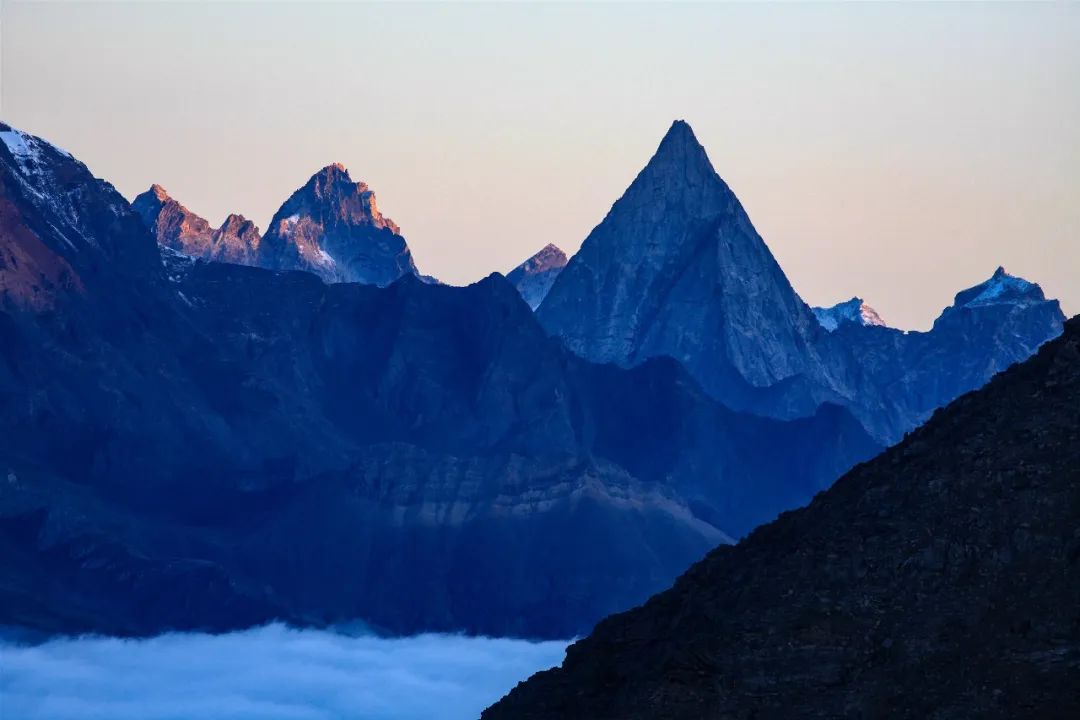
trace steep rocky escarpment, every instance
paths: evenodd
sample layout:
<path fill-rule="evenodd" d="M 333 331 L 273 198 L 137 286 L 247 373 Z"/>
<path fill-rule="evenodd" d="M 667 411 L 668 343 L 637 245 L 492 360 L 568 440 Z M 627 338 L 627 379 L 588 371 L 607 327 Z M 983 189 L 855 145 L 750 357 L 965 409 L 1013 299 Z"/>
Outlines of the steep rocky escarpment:
<path fill-rule="evenodd" d="M 212 228 L 207 221 L 189 210 L 174 199 L 160 185 L 156 184 L 133 200 L 132 207 L 155 237 L 160 245 L 192 257 L 215 261 L 249 265 L 255 264 L 261 239 L 258 229 L 253 223 L 240 215 L 230 214 L 219 228 Z"/>
<path fill-rule="evenodd" d="M 569 718 L 791 718 L 880 717 L 905 718 L 1070 718 L 1080 711 L 1080 444 L 1080 317 L 1067 322 L 1063 336 L 1044 345 L 1033 358 L 998 375 L 984 388 L 960 397 L 899 444 L 851 471 L 804 509 L 784 514 L 734 547 L 720 547 L 642 607 L 604 620 L 589 637 L 570 647 L 562 667 L 536 674 L 483 714 L 485 720 Z"/>
<path fill-rule="evenodd" d="M 365 183 L 353 181 L 344 166 L 337 164 L 325 167 L 314 175 L 284 203 L 274 216 L 258 252 L 257 265 L 273 269 L 307 270 L 330 282 L 357 282 L 385 286 L 405 275 L 418 275 L 411 253 L 397 225 L 378 210 L 374 193 Z"/>

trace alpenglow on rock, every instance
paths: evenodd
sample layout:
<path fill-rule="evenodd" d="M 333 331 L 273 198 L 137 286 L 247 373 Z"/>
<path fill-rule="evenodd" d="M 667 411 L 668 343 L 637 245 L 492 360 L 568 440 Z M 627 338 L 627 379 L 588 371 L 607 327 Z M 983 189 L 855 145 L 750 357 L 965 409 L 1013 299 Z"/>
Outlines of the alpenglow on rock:
<path fill-rule="evenodd" d="M 133 200 L 132 207 L 156 238 L 158 244 L 192 257 L 206 260 L 249 265 L 254 264 L 261 239 L 258 228 L 249 220 L 238 214 L 230 214 L 219 228 L 215 229 L 203 218 L 192 212 L 175 200 L 159 184 L 155 184 Z"/>
<path fill-rule="evenodd" d="M 864 326 L 885 326 L 886 324 L 874 309 L 864 303 L 861 298 L 855 297 L 848 301 L 839 303 L 830 307 L 813 307 L 812 309 L 822 327 L 830 332 L 834 331 L 840 326 L 848 323 Z"/>
<path fill-rule="evenodd" d="M 556 279 L 568 262 L 567 257 L 563 251 L 553 244 L 549 244 L 507 274 L 506 278 L 515 287 L 532 309 L 536 310 L 543 301 Z"/>
<path fill-rule="evenodd" d="M 257 264 L 270 269 L 303 270 L 313 272 L 327 282 L 357 282 L 385 287 L 405 275 L 418 275 L 411 253 L 397 225 L 378 210 L 374 192 L 364 183 L 354 182 L 343 165 L 334 163 L 316 173 L 282 205 L 273 218 L 259 249 Z"/>

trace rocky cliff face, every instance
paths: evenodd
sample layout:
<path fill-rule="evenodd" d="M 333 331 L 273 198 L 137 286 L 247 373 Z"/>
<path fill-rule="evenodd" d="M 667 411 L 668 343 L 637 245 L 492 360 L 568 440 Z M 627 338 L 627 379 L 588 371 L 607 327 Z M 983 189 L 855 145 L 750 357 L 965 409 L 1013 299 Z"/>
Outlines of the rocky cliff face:
<path fill-rule="evenodd" d="M 160 185 L 156 184 L 133 200 L 132 207 L 155 237 L 160 245 L 192 257 L 207 260 L 249 265 L 255 263 L 261 239 L 258 228 L 241 215 L 230 214 L 219 228 L 213 229 L 206 220 L 193 213 L 170 196 Z"/>
<path fill-rule="evenodd" d="M 564 252 L 553 244 L 549 244 L 506 275 L 507 279 L 518 291 L 534 312 L 546 296 L 554 282 L 568 262 Z"/>
<path fill-rule="evenodd" d="M 809 418 L 788 422 L 739 415 L 702 393 L 677 363 L 659 358 L 629 369 L 589 364 L 547 337 L 513 287 L 497 275 L 464 289 L 429 285 L 407 273 L 387 288 L 352 283 L 326 284 L 311 274 L 207 262 L 165 248 L 159 257 L 153 237 L 123 199 L 73 158 L 21 133 L 17 139 L 35 150 L 32 162 L 0 146 L 0 244 L 6 257 L 38 258 L 9 269 L 0 319 L 0 392 L 7 400 L 0 415 L 0 488 L 0 621 L 63 632 L 153 633 L 172 628 L 228 629 L 279 618 L 304 625 L 360 618 L 391 632 L 442 630 L 559 638 L 585 631 L 602 615 L 631 606 L 665 585 L 706 550 L 807 499 L 840 472 L 879 449 L 844 409 L 830 406 Z M 361 196 L 343 202 L 349 213 L 378 214 Z M 318 179 L 310 197 L 337 197 Z M 771 452 L 780 441 L 792 452 Z"/>
<path fill-rule="evenodd" d="M 409 249 L 396 224 L 379 212 L 374 193 L 366 184 L 353 182 L 344 166 L 336 164 L 322 169 L 288 199 L 274 216 L 258 253 L 258 265 L 273 269 L 297 269 L 312 272 L 329 282 L 359 282 L 383 287 L 403 276 L 418 274 Z"/>
<path fill-rule="evenodd" d="M 850 472 L 808 506 L 759 529 L 737 546 L 718 548 L 645 606 L 602 621 L 592 635 L 570 647 L 562 667 L 535 675 L 482 715 L 486 720 L 568 718 L 803 718 L 868 717 L 913 718 L 1069 718 L 1080 708 L 1080 537 L 1075 526 L 1080 503 L 1080 318 L 1072 319 L 1060 338 L 1044 345 L 1035 357 L 998 375 L 984 388 L 959 398 L 898 445 Z M 985 289 L 958 295 L 958 304 L 987 296 Z"/>
<path fill-rule="evenodd" d="M 556 281 L 538 314 L 543 325 L 575 352 L 594 361 L 632 364 L 648 357 L 667 355 L 679 361 L 716 397 L 737 407 L 746 386 L 767 386 L 795 376 L 818 373 L 822 366 L 813 356 L 812 336 L 820 329 L 808 307 L 798 298 L 731 190 L 716 173 L 688 124 L 678 121 L 673 124 L 650 161 L 583 244 Z"/>
<path fill-rule="evenodd" d="M 895 442 L 939 406 L 987 381 L 998 370 L 1024 357 L 1059 332 L 1064 317 L 1055 301 L 1046 301 L 1037 285 L 1017 278 L 964 292 L 929 333 L 886 332 L 878 316 L 858 299 L 834 307 L 812 310 L 799 298 L 728 186 L 719 178 L 686 122 L 677 121 L 663 138 L 656 153 L 558 277 L 537 314 L 543 326 L 576 353 L 594 361 L 632 365 L 650 357 L 667 356 L 678 360 L 709 393 L 730 407 L 784 419 L 812 415 L 823 402 L 844 405 L 883 443 Z"/>

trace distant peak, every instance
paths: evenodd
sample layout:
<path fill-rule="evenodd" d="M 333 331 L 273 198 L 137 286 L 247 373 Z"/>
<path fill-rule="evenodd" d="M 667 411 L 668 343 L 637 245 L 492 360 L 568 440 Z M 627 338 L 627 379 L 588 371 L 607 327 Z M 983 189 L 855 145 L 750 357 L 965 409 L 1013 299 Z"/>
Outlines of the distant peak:
<path fill-rule="evenodd" d="M 849 300 L 830 307 L 814 307 L 812 310 L 820 325 L 829 332 L 833 332 L 843 324 L 853 324 L 863 326 L 886 326 L 886 324 L 875 310 L 858 297 L 854 297 Z"/>
<path fill-rule="evenodd" d="M 241 214 L 231 213 L 227 217 L 221 226 L 220 230 L 225 230 L 239 228 L 254 224 Z"/>
<path fill-rule="evenodd" d="M 690 187 L 715 184 L 724 185 L 713 167 L 704 148 L 699 142 L 689 124 L 682 120 L 676 120 L 667 131 L 654 154 L 639 176 L 638 180 L 645 180 L 647 186 L 657 183 L 670 188 L 672 185 Z"/>
<path fill-rule="evenodd" d="M 667 132 L 662 140 L 661 144 L 672 142 L 689 143 L 698 143 L 696 137 L 690 125 L 684 120 L 680 119 L 676 119 L 669 128 Z"/>
<path fill-rule="evenodd" d="M 675 120 L 662 139 L 656 153 L 655 157 L 661 157 L 668 154 L 684 157 L 690 156 L 697 157 L 706 157 L 705 150 L 696 137 L 690 125 L 683 120 Z"/>
<path fill-rule="evenodd" d="M 953 308 L 973 308 L 1007 304 L 1025 306 L 1046 301 L 1046 299 L 1040 286 L 1021 277 L 1009 273 L 1000 265 L 988 280 L 962 291 L 955 296 Z"/>
<path fill-rule="evenodd" d="M 511 274 L 520 273 L 529 275 L 562 268 L 567 264 L 567 257 L 563 251 L 554 244 L 550 243 L 518 266 Z"/>
<path fill-rule="evenodd" d="M 290 229 L 301 215 L 315 216 L 320 224 L 332 216 L 356 224 L 370 224 L 381 228 L 386 227 L 396 234 L 401 234 L 398 226 L 380 212 L 377 205 L 375 194 L 366 183 L 353 181 L 343 163 L 334 163 L 319 170 L 280 207 L 271 225 Z"/>
<path fill-rule="evenodd" d="M 313 180 L 317 178 L 324 177 L 336 179 L 343 179 L 351 182 L 351 178 L 347 169 L 342 163 L 336 162 L 322 168 L 312 176 Z"/>
<path fill-rule="evenodd" d="M 165 188 L 158 184 L 152 184 L 148 189 L 134 198 L 132 204 L 139 207 L 153 207 L 157 208 L 172 200 Z"/>
<path fill-rule="evenodd" d="M 565 264 L 567 257 L 565 253 L 557 246 L 551 243 L 549 243 L 532 257 L 537 258 L 546 258 L 555 260 Z"/>

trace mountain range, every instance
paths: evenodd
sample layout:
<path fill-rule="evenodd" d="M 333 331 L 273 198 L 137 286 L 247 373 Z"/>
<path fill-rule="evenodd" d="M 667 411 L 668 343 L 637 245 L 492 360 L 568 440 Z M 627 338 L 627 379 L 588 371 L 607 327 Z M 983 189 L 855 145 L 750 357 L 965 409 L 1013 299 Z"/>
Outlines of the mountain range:
<path fill-rule="evenodd" d="M 1080 706 L 1080 472 L 1080 320 L 1078 316 L 1033 358 L 996 376 L 986 387 L 960 397 L 893 448 L 852 470 L 805 508 L 785 514 L 735 546 L 718 548 L 645 605 L 602 621 L 591 636 L 571 646 L 561 667 L 536 674 L 483 714 L 484 720 L 746 718 L 1071 718 Z"/>
<path fill-rule="evenodd" d="M 305 270 L 329 282 L 357 282 L 385 287 L 405 275 L 420 276 L 399 227 L 379 211 L 374 193 L 364 182 L 355 183 L 343 165 L 335 164 L 323 168 L 291 195 L 275 214 L 265 236 L 260 235 L 258 228 L 241 216 L 232 214 L 218 230 L 169 196 L 163 188 L 156 184 L 133 200 L 132 206 L 160 245 L 194 258 L 262 267 L 277 270 Z"/>
<path fill-rule="evenodd" d="M 829 318 L 841 310 L 814 311 L 798 296 L 728 185 L 719 177 L 688 124 L 676 120 L 651 159 L 558 276 L 537 312 L 541 324 L 575 353 L 591 360 L 630 366 L 652 357 L 669 356 L 680 362 L 709 394 L 731 408 L 779 418 L 806 416 L 826 401 L 847 407 L 879 442 L 890 445 L 926 419 L 935 408 L 987 381 L 996 372 L 1030 355 L 1042 342 L 1059 334 L 1064 317 L 1057 300 L 1046 300 L 1039 286 L 998 271 L 985 283 L 962 292 L 927 333 L 904 332 L 862 322 L 835 333 Z"/>
<path fill-rule="evenodd" d="M 845 321 L 828 331 L 795 292 L 684 122 L 673 125 L 650 163 L 560 273 L 561 252 L 547 247 L 509 279 L 496 274 L 461 289 L 420 277 L 399 228 L 379 212 L 370 189 L 336 165 L 319 171 L 280 207 L 264 236 L 237 215 L 215 230 L 155 187 L 130 203 L 76 159 L 41 139 L 0 124 L 0 390 L 6 401 L 0 417 L 0 545 L 7 560 L 0 574 L 0 622 L 55 632 L 155 633 L 167 629 L 242 627 L 275 618 L 314 626 L 359 619 L 391 633 L 443 630 L 534 637 L 566 637 L 587 632 L 599 618 L 642 602 L 717 544 L 731 543 L 786 509 L 798 507 L 954 396 L 978 386 L 1061 331 L 1061 311 L 1036 285 L 1004 273 L 960 294 L 927 334 Z"/>

